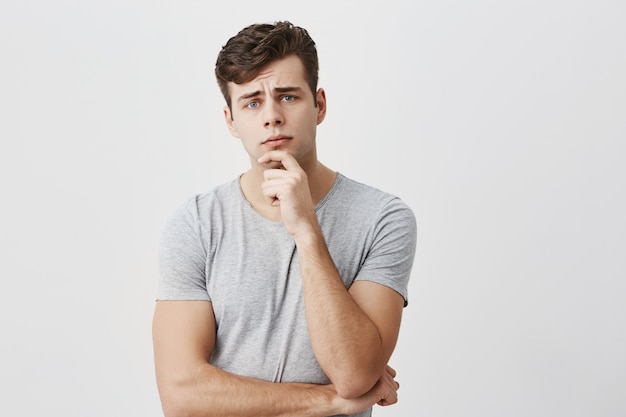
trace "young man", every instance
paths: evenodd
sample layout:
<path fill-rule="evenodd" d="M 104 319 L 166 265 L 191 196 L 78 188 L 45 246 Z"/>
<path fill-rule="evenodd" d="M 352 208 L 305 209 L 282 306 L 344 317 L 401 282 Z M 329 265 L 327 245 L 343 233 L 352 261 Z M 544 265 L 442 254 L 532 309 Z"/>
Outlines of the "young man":
<path fill-rule="evenodd" d="M 324 120 L 326 109 L 325 91 L 317 88 L 318 65 L 315 44 L 306 31 L 287 22 L 251 25 L 229 40 L 218 55 L 215 73 L 227 104 L 223 112 L 231 134 L 240 139 L 250 158 L 251 168 L 235 180 L 188 200 L 167 224 L 162 238 L 160 286 L 153 324 L 154 353 L 158 386 L 165 416 L 326 416 L 342 414 L 370 417 L 373 404 L 385 406 L 397 402 L 395 371 L 387 365 L 396 343 L 415 251 L 416 225 L 413 213 L 399 198 L 351 180 L 318 162 L 316 150 L 316 126 Z"/>

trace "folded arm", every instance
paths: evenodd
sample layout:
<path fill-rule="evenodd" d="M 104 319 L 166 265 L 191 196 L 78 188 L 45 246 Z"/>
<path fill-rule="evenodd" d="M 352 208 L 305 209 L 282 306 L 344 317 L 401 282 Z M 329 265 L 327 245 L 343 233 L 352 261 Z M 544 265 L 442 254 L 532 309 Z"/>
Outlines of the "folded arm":
<path fill-rule="evenodd" d="M 256 417 L 271 416 L 322 416 L 357 413 L 370 407 L 383 399 L 389 389 L 384 384 L 395 384 L 392 374 L 363 396 L 353 400 L 346 400 L 338 396 L 333 385 L 323 385 L 288 383 L 273 383 L 235 375 L 224 371 L 210 364 L 209 360 L 215 344 L 215 321 L 211 303 L 206 301 L 157 301 L 153 322 L 153 335 L 155 366 L 158 387 L 165 417 L 192 416 L 252 416 Z"/>

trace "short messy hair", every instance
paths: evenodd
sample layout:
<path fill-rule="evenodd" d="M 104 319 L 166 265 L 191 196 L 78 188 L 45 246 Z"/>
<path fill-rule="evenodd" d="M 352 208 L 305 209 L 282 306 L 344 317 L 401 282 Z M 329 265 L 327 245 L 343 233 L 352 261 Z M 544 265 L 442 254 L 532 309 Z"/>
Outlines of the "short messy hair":
<path fill-rule="evenodd" d="M 287 21 L 280 21 L 273 24 L 253 24 L 242 29 L 239 33 L 228 40 L 218 55 L 215 68 L 215 72 L 218 84 L 228 106 L 232 110 L 232 101 L 228 88 L 228 83 L 242 84 L 251 80 L 267 65 L 277 60 L 293 55 L 300 59 L 304 67 L 305 72 L 304 76 L 316 102 L 319 65 L 315 43 L 304 28 L 298 27 Z"/>

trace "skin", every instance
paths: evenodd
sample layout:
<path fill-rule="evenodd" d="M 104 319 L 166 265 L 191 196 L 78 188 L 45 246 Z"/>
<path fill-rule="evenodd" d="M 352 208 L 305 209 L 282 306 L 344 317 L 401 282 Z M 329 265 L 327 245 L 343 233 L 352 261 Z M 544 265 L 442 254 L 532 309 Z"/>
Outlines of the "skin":
<path fill-rule="evenodd" d="M 367 281 L 358 281 L 347 291 L 330 256 L 314 211 L 315 206 L 331 188 L 337 174 L 318 161 L 315 142 L 316 128 L 324 119 L 326 112 L 326 94 L 321 88 L 316 92 L 317 106 L 305 80 L 301 61 L 293 55 L 266 66 L 252 81 L 239 85 L 231 83 L 232 110 L 226 107 L 224 113 L 229 130 L 241 143 L 250 157 L 251 168 L 241 178 L 241 187 L 246 198 L 257 212 L 273 221 L 281 221 L 296 243 L 300 263 L 306 315 L 311 343 L 318 362 L 333 383 L 327 385 L 272 383 L 230 374 L 208 363 L 214 346 L 216 325 L 211 303 L 200 301 L 157 301 L 153 323 L 154 352 L 158 386 L 166 416 L 322 416 L 358 413 L 377 403 L 384 406 L 396 403 L 399 384 L 395 380 L 395 371 L 387 365 L 397 340 L 403 305 L 402 296 L 387 287 Z"/>

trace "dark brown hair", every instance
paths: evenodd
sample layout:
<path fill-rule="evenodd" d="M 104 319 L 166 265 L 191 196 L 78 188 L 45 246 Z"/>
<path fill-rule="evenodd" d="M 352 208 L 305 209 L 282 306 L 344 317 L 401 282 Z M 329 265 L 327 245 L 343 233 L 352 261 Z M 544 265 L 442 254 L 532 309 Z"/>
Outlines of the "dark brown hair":
<path fill-rule="evenodd" d="M 228 83 L 242 84 L 251 80 L 268 64 L 291 55 L 297 56 L 303 64 L 305 71 L 304 76 L 316 102 L 316 95 L 319 67 L 316 47 L 314 42 L 306 30 L 287 21 L 282 21 L 271 24 L 253 24 L 243 29 L 223 46 L 217 58 L 215 70 L 218 84 L 229 108 L 231 108 L 231 99 L 228 88 Z"/>

